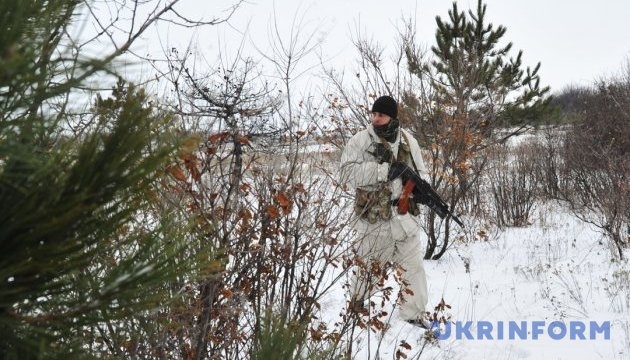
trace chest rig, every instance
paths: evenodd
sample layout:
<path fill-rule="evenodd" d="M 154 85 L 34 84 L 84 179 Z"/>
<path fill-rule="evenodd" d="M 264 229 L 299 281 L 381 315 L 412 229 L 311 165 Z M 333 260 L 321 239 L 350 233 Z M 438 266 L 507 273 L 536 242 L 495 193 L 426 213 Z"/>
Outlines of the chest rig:
<path fill-rule="evenodd" d="M 391 219 L 392 215 L 392 207 L 396 205 L 396 209 L 399 214 L 405 214 L 408 212 L 416 217 L 419 213 L 419 209 L 417 205 L 413 200 L 408 200 L 408 193 L 406 197 L 406 206 L 400 207 L 399 200 L 405 196 L 404 188 L 400 198 L 391 200 L 392 193 L 389 182 L 378 184 L 378 189 L 374 190 L 370 190 L 362 188 L 357 188 L 356 192 L 354 208 L 355 215 L 369 223 L 373 224 L 379 221 L 387 221 Z M 411 163 L 415 171 L 417 171 L 411 152 L 409 142 L 405 133 L 401 131 L 401 140 L 398 149 L 396 159 L 407 164 Z M 381 143 L 391 152 L 391 145 L 386 141 L 381 139 Z"/>

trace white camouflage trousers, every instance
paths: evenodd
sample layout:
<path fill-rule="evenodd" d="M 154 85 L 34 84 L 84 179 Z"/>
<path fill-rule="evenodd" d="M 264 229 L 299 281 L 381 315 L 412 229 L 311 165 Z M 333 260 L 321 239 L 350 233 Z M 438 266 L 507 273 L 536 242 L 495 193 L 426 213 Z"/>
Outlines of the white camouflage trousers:
<path fill-rule="evenodd" d="M 423 257 L 422 248 L 419 237 L 419 226 L 411 215 L 402 215 L 394 214 L 391 220 L 374 224 L 358 219 L 354 226 L 357 232 L 354 249 L 369 269 L 372 262 L 377 261 L 383 264 L 387 262 L 395 263 L 403 267 L 402 283 L 406 283 L 413 294 L 403 293 L 403 300 L 399 303 L 400 317 L 404 320 L 416 319 L 421 317 L 425 312 L 428 299 L 426 275 L 423 263 Z M 350 295 L 352 299 L 365 300 L 379 290 L 375 280 L 378 276 L 362 274 L 356 266 L 350 278 Z"/>

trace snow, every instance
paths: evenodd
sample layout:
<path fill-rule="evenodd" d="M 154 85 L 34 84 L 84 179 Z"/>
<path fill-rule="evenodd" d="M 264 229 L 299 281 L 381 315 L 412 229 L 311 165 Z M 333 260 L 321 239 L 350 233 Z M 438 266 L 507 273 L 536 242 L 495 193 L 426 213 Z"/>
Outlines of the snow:
<path fill-rule="evenodd" d="M 470 330 L 475 340 L 452 336 L 436 343 L 425 341 L 424 331 L 399 319 L 394 300 L 384 299 L 380 292 L 372 297 L 371 317 L 383 311 L 388 314 L 381 319 L 387 324 L 387 329 L 376 331 L 355 326 L 353 335 L 342 335 L 342 342 L 352 341 L 351 359 L 397 359 L 397 352 L 402 351 L 407 359 L 630 359 L 630 267 L 627 261 L 614 260 L 609 241 L 592 226 L 572 216 L 566 207 L 554 202 L 536 203 L 531 226 L 498 230 L 491 227 L 484 228 L 483 219 L 464 219 L 472 234 L 483 229 L 488 236 L 474 241 L 475 235 L 454 244 L 439 261 L 424 261 L 429 283 L 429 311 L 442 300 L 452 307 L 446 311 L 453 322 L 472 322 Z M 331 289 L 318 301 L 322 309 L 318 317 L 330 331 L 343 322 L 342 315 L 347 305 L 346 289 L 343 286 L 347 282 L 347 274 L 340 274 L 341 269 L 330 267 L 327 276 Z M 328 189 L 327 176 L 334 176 L 336 170 L 330 169 L 330 174 L 315 171 L 325 165 L 320 164 L 336 159 L 338 150 L 321 144 L 304 144 L 299 153 L 308 154 L 304 162 L 299 162 L 300 170 L 295 173 L 313 181 L 321 178 L 320 189 Z M 592 341 L 586 329 L 585 339 L 570 339 L 571 324 L 610 323 L 610 339 L 606 339 L 600 332 Z M 510 338 L 506 329 L 503 338 L 497 337 L 496 326 L 525 322 L 528 331 L 526 339 Z M 557 340 L 547 334 L 549 324 L 560 322 L 567 327 L 567 335 Z M 477 339 L 480 321 L 494 326 L 493 339 Z M 284 164 L 281 150 L 275 153 L 279 164 L 272 165 L 282 174 Z M 543 332 L 536 340 L 531 327 L 544 322 Z M 512 140 L 511 146 L 528 141 L 531 135 L 524 135 Z M 386 285 L 398 290 L 398 286 L 392 278 Z M 347 214 L 328 214 L 329 216 L 345 218 Z M 338 276 L 346 276 L 346 281 L 336 281 Z M 408 349 L 400 345 L 406 343 L 412 347 Z M 347 205 L 338 207 L 342 209 L 350 209 Z M 305 225 L 313 219 L 305 218 Z M 341 202 L 350 200 L 344 197 Z"/>
<path fill-rule="evenodd" d="M 394 359 L 398 350 L 403 350 L 410 359 L 630 359 L 630 268 L 627 262 L 611 261 L 612 257 L 607 240 L 592 227 L 579 221 L 560 206 L 550 203 L 539 206 L 535 223 L 528 227 L 505 229 L 489 240 L 461 243 L 450 249 L 441 260 L 425 262 L 429 286 L 429 307 L 438 304 L 442 298 L 451 306 L 452 321 L 472 321 L 471 333 L 477 338 L 477 321 L 487 321 L 494 325 L 525 321 L 529 332 L 527 339 L 508 339 L 506 334 L 501 341 L 496 338 L 477 340 L 458 339 L 453 335 L 435 344 L 427 343 L 423 338 L 424 331 L 400 320 L 390 300 L 381 308 L 381 295 L 371 297 L 376 305 L 371 314 L 384 310 L 390 314 L 384 319 L 390 327 L 383 333 L 357 328 L 354 336 L 353 359 Z M 562 321 L 569 330 L 571 322 L 598 323 L 610 322 L 610 339 L 605 339 L 601 333 L 592 341 L 587 330 L 585 340 L 571 340 L 568 334 L 562 339 L 554 340 L 547 333 L 547 326 L 554 321 Z M 339 282 L 322 302 L 323 313 L 322 320 L 329 325 L 339 321 L 340 313 L 346 306 L 346 295 Z M 544 333 L 535 341 L 531 333 L 532 324 L 538 321 L 545 321 Z M 408 351 L 398 345 L 405 341 L 413 348 Z M 398 286 L 392 281 L 391 286 Z"/>

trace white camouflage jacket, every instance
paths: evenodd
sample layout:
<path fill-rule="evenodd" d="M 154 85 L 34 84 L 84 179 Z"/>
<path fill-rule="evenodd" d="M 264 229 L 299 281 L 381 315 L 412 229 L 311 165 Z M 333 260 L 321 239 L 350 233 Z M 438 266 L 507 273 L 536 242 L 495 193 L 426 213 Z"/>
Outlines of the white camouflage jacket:
<path fill-rule="evenodd" d="M 387 175 L 390 165 L 386 163 L 379 164 L 378 160 L 369 153 L 375 149 L 373 143 L 381 142 L 380 138 L 374 133 L 373 127 L 370 123 L 366 128 L 353 136 L 345 147 L 341 157 L 341 180 L 355 188 L 361 188 L 367 190 L 376 190 L 379 184 L 387 182 Z M 407 140 L 415 166 L 409 161 L 408 165 L 413 169 L 417 169 L 419 175 L 428 181 L 428 174 L 422 158 L 420 148 L 414 137 L 407 130 L 401 129 L 406 134 L 403 138 Z M 401 227 L 407 235 L 417 234 L 419 228 L 418 221 L 409 214 L 401 215 L 395 214 L 390 221 L 393 234 L 397 237 L 396 228 Z M 402 184 L 400 179 L 395 179 L 389 187 L 392 192 L 391 199 L 397 199 L 402 191 Z M 399 131 L 398 139 L 390 146 L 395 157 L 397 156 L 401 140 L 401 135 Z M 356 224 L 358 230 L 371 226 L 367 222 L 358 220 Z"/>
<path fill-rule="evenodd" d="M 343 181 L 348 183 L 355 188 L 361 187 L 368 189 L 374 187 L 378 184 L 387 181 L 387 175 L 389 168 L 389 164 L 385 163 L 380 164 L 374 156 L 369 153 L 374 150 L 373 143 L 381 142 L 380 138 L 375 134 L 371 124 L 363 130 L 354 135 L 349 141 L 344 150 L 341 157 L 341 177 Z M 427 171 L 422 158 L 420 148 L 413 136 L 403 128 L 402 130 L 407 135 L 404 137 L 408 142 L 413 160 L 420 176 L 427 180 Z M 399 198 L 402 189 L 402 185 L 400 179 L 396 179 L 391 183 L 392 199 Z M 394 156 L 397 156 L 401 140 L 400 131 L 398 137 L 391 146 Z M 409 162 L 407 165 L 413 169 L 415 165 Z"/>

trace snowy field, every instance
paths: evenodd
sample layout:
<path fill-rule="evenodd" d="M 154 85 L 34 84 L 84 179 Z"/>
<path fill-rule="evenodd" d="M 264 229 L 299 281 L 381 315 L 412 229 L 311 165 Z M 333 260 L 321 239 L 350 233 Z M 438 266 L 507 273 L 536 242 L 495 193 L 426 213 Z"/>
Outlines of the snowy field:
<path fill-rule="evenodd" d="M 433 344 L 423 338 L 424 331 L 400 320 L 390 301 L 384 308 L 372 308 L 372 314 L 382 310 L 388 313 L 388 328 L 383 334 L 358 328 L 354 336 L 353 359 L 397 359 L 397 351 L 402 350 L 407 359 L 630 359 L 630 267 L 627 261 L 622 263 L 612 261 L 608 241 L 593 228 L 581 222 L 557 206 L 547 205 L 537 211 L 534 224 L 525 228 L 512 228 L 493 234 L 485 241 L 459 243 L 448 251 L 440 261 L 425 261 L 429 287 L 429 307 L 436 305 L 443 299 L 452 308 L 447 310 L 453 322 L 473 322 L 468 331 L 474 339 L 469 340 L 464 332 L 457 335 L 453 324 L 450 337 Z M 340 311 L 346 306 L 344 291 L 340 284 L 322 301 L 323 321 L 331 324 L 338 320 Z M 528 334 L 509 337 L 507 327 L 508 322 L 526 323 Z M 590 339 L 589 325 L 592 320 L 599 326 L 610 322 L 609 340 L 605 331 L 594 330 L 594 340 Z M 489 336 L 478 333 L 478 324 L 485 321 L 494 326 Z M 553 330 L 557 340 L 548 334 L 548 326 L 555 321 L 565 325 L 567 333 L 561 337 L 561 326 L 557 322 Z M 541 333 L 536 340 L 531 328 L 538 322 L 545 322 Z M 499 335 L 497 324 L 505 324 L 504 334 Z M 580 323 L 586 324 L 582 340 L 579 327 Z M 571 340 L 571 328 L 576 322 L 575 335 Z M 377 305 L 381 302 L 378 294 L 372 298 Z M 400 346 L 403 340 L 408 344 L 407 348 Z"/>

